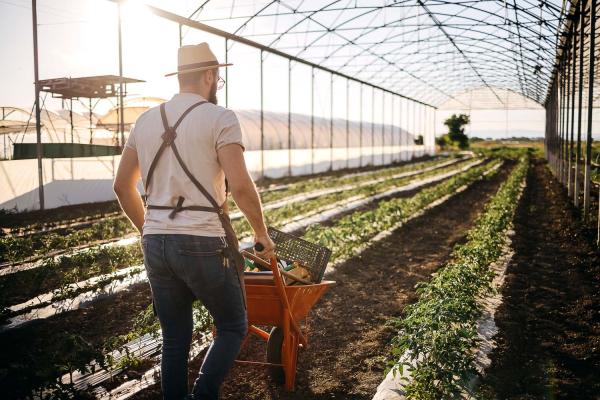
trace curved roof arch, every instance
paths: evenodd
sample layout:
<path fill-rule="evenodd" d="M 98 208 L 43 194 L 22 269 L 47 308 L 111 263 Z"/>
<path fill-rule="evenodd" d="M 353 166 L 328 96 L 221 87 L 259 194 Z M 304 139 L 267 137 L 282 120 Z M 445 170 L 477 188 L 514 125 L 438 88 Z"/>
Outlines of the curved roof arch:
<path fill-rule="evenodd" d="M 561 28 L 565 22 L 565 10 L 570 10 L 571 2 L 561 0 L 288 0 L 205 0 L 199 5 L 194 2 L 179 6 L 178 13 L 219 29 L 244 37 L 294 56 L 435 106 L 452 101 L 461 103 L 461 93 L 483 88 L 505 107 L 501 89 L 515 92 L 539 104 L 544 102 L 553 73 Z M 228 46 L 237 46 L 231 40 Z"/>

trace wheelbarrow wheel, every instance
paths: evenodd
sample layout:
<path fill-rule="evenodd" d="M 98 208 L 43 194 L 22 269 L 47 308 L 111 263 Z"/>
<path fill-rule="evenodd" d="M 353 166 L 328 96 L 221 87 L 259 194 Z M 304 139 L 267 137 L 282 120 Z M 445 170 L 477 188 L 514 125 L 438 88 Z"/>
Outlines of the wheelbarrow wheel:
<path fill-rule="evenodd" d="M 284 336 L 283 333 L 283 329 L 279 327 L 275 327 L 271 330 L 267 345 L 267 363 L 282 364 L 282 348 Z M 275 383 L 283 385 L 285 382 L 285 375 L 283 367 L 277 367 L 271 366 L 269 369 L 270 374 Z"/>

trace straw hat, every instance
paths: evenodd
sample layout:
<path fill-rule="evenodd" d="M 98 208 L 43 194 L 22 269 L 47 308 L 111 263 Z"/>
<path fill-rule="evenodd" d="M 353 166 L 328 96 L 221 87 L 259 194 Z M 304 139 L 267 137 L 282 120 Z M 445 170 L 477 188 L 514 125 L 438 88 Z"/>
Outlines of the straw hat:
<path fill-rule="evenodd" d="M 164 75 L 169 76 L 186 73 L 206 70 L 221 67 L 229 66 L 234 64 L 220 64 L 206 42 L 204 42 L 197 45 L 189 45 L 183 46 L 178 49 L 178 71 Z"/>

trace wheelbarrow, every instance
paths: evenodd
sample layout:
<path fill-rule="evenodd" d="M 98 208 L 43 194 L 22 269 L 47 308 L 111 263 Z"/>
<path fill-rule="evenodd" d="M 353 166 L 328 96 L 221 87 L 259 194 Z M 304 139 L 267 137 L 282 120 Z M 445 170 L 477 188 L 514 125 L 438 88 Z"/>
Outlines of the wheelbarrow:
<path fill-rule="evenodd" d="M 285 391 L 294 391 L 297 357 L 299 348 L 308 346 L 308 325 L 306 321 L 311 309 L 330 286 L 334 285 L 335 281 L 322 281 L 318 279 L 319 283 L 314 283 L 298 285 L 286 285 L 282 275 L 287 274 L 278 267 L 276 258 L 272 258 L 268 262 L 249 252 L 242 250 L 242 254 L 267 270 L 266 272 L 246 273 L 245 278 L 248 321 L 248 334 L 242 344 L 242 348 L 246 346 L 250 335 L 254 335 L 267 342 L 266 362 L 243 360 L 235 360 L 239 363 L 268 366 L 275 381 L 284 384 Z M 274 327 L 268 332 L 256 326 L 269 326 Z M 300 329 L 303 322 L 305 329 Z M 321 277 L 325 267 L 320 273 Z"/>

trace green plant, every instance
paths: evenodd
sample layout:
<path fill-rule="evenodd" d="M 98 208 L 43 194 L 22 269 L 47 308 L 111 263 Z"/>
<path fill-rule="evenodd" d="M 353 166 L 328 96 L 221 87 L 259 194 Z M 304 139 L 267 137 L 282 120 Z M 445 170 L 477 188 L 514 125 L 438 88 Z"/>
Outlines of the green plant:
<path fill-rule="evenodd" d="M 466 160 L 452 165 L 437 169 L 428 171 L 407 177 L 393 179 L 388 174 L 389 179 L 383 176 L 384 181 L 369 185 L 332 193 L 298 203 L 292 203 L 273 210 L 267 210 L 263 213 L 268 224 L 276 227 L 281 224 L 284 224 L 292 218 L 301 215 L 312 215 L 322 211 L 341 201 L 352 198 L 356 196 L 366 197 L 376 195 L 392 188 L 405 185 L 416 179 L 422 179 L 433 176 L 456 170 L 473 161 L 471 160 Z M 238 236 L 243 237 L 251 234 L 251 227 L 246 219 L 233 220 L 233 226 Z"/>
<path fill-rule="evenodd" d="M 81 288 L 69 288 L 71 284 L 82 281 L 97 275 L 109 274 L 123 268 L 133 265 L 139 265 L 144 261 L 140 247 L 137 243 L 129 246 L 96 247 L 84 252 L 62 256 L 56 259 L 52 258 L 46 259 L 40 267 L 0 277 L 0 308 L 18 303 L 49 291 L 54 291 L 57 295 L 56 299 L 69 297 L 81 291 Z M 100 281 L 95 287 L 103 285 L 116 278 L 110 278 Z M 91 286 L 83 289 L 90 290 Z"/>
<path fill-rule="evenodd" d="M 483 166 L 476 167 L 454 176 L 432 187 L 424 189 L 410 198 L 397 198 L 380 202 L 375 209 L 355 212 L 339 219 L 333 226 L 313 225 L 307 230 L 304 236 L 306 240 L 316 242 L 332 250 L 331 261 L 336 261 L 343 258 L 352 256 L 369 240 L 377 234 L 395 226 L 434 201 L 453 192 L 461 186 L 471 183 L 476 180 L 487 170 L 491 169 L 498 161 L 492 161 Z"/>
<path fill-rule="evenodd" d="M 449 262 L 427 283 L 418 285 L 419 300 L 405 309 L 404 317 L 390 322 L 399 330 L 392 344 L 392 360 L 390 364 L 393 371 L 402 373 L 405 367 L 410 370 L 411 378 L 405 387 L 407 397 L 413 399 L 439 399 L 454 398 L 468 390 L 468 384 L 475 373 L 475 349 L 478 343 L 477 320 L 481 314 L 481 306 L 478 299 L 490 293 L 493 274 L 487 267 L 501 255 L 507 231 L 511 225 L 523 181 L 527 173 L 529 161 L 527 157 L 523 157 L 492 199 L 467 235 L 467 242 L 454 248 Z"/>
<path fill-rule="evenodd" d="M 470 124 L 470 117 L 465 114 L 454 114 L 444 121 L 444 125 L 448 126 L 448 133 L 441 136 L 436 139 L 436 144 L 443 148 L 452 147 L 462 149 L 467 149 L 469 146 L 469 140 L 467 136 L 464 132 L 464 126 Z"/>
<path fill-rule="evenodd" d="M 16 236 L 9 236 L 0 238 L 0 261 L 16 262 L 25 260 L 30 257 L 39 256 L 59 250 L 63 250 L 72 249 L 92 241 L 104 240 L 121 236 L 135 232 L 135 230 L 125 216 L 120 216 L 100 221 L 86 228 L 79 229 L 73 228 L 69 228 L 60 233 L 53 232 L 49 233 L 25 236 L 20 237 Z"/>

